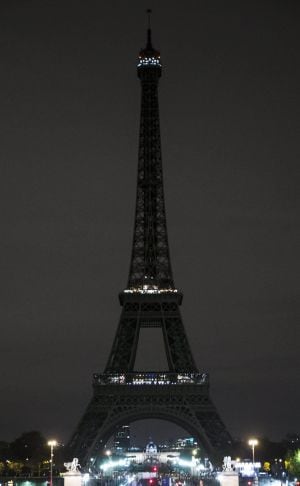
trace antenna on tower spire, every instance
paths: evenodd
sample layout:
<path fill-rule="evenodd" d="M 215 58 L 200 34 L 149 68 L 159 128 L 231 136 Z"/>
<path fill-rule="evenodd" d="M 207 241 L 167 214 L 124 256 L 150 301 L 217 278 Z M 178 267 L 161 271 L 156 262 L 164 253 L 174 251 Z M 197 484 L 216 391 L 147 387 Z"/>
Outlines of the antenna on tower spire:
<path fill-rule="evenodd" d="M 152 30 L 151 29 L 151 19 L 152 9 L 147 9 L 147 11 L 146 11 L 148 15 L 148 29 Z"/>
<path fill-rule="evenodd" d="M 151 19 L 152 9 L 147 9 L 148 21 L 147 39 L 147 49 L 152 49 L 151 32 Z"/>

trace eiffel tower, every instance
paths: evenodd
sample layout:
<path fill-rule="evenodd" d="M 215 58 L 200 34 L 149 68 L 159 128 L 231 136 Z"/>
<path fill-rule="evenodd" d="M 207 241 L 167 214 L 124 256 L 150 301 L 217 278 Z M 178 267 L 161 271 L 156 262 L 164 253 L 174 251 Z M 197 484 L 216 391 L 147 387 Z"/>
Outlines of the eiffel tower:
<path fill-rule="evenodd" d="M 141 85 L 141 107 L 136 204 L 133 242 L 130 268 L 127 288 L 118 295 L 122 309 L 119 324 L 104 373 L 94 374 L 93 385 L 93 396 L 67 447 L 69 458 L 78 457 L 81 465 L 85 465 L 101 451 L 118 426 L 147 418 L 163 419 L 179 425 L 196 438 L 209 455 L 228 450 L 232 440 L 209 397 L 209 379 L 207 373 L 199 372 L 191 352 L 179 309 L 183 296 L 174 285 L 169 252 L 164 196 L 159 118 L 158 84 L 161 73 L 160 53 L 152 47 L 151 28 L 148 28 L 146 48 L 140 51 L 137 72 Z M 140 328 L 161 328 L 169 370 L 155 372 L 140 372 L 134 370 L 140 332 Z"/>

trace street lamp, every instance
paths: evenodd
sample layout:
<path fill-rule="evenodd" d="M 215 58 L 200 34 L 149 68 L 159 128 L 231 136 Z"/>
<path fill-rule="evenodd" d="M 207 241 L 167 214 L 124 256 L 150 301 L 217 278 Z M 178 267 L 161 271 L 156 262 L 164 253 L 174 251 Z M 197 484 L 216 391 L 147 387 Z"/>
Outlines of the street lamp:
<path fill-rule="evenodd" d="M 253 466 L 254 468 L 255 458 L 255 446 L 259 445 L 258 444 L 258 440 L 256 439 L 250 439 L 248 442 L 248 443 L 252 448 L 252 458 Z"/>
<path fill-rule="evenodd" d="M 50 485 L 48 486 L 53 486 L 53 451 L 54 446 L 58 445 L 56 440 L 51 440 L 49 441 L 48 442 L 48 446 L 50 446 Z"/>

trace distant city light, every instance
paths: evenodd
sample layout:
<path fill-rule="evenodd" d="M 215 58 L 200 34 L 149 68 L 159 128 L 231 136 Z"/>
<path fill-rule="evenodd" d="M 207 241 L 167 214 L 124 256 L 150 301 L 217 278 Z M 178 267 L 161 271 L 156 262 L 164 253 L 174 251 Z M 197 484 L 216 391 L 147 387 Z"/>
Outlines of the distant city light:
<path fill-rule="evenodd" d="M 49 440 L 47 444 L 49 445 L 47 446 L 53 447 L 57 445 L 57 441 L 55 440 Z"/>
<path fill-rule="evenodd" d="M 258 445 L 258 440 L 256 439 L 250 439 L 248 442 L 248 443 L 250 446 L 254 446 Z"/>

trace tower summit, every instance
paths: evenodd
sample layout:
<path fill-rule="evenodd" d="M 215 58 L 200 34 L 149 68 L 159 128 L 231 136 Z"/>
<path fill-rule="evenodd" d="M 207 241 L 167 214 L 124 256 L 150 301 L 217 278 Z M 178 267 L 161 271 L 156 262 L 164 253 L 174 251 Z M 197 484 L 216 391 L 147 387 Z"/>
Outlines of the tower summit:
<path fill-rule="evenodd" d="M 174 291 L 174 286 L 169 253 L 164 198 L 162 164 L 159 118 L 158 89 L 158 84 L 161 73 L 160 53 L 152 47 L 151 31 L 148 27 L 146 47 L 140 51 L 137 72 L 141 82 L 141 110 L 139 144 L 138 161 L 138 173 L 134 232 L 130 270 L 127 287 L 127 291 L 136 292 Z"/>
<path fill-rule="evenodd" d="M 171 267 L 167 233 L 163 180 L 159 118 L 158 85 L 161 74 L 160 53 L 153 48 L 149 24 L 146 47 L 140 51 L 137 72 L 141 85 L 141 108 L 138 159 L 138 171 L 133 241 L 128 283 L 119 296 L 122 312 L 112 347 L 104 372 L 94 374 L 92 399 L 67 447 L 69 458 L 77 457 L 82 465 L 91 465 L 108 440 L 121 425 L 127 425 L 137 420 L 148 418 L 162 419 L 179 425 L 198 441 L 207 453 L 220 452 L 227 454 L 231 439 L 210 398 L 208 375 L 198 371 L 186 335 L 179 308 L 182 301 L 182 294 L 175 288 Z M 168 369 L 159 371 L 139 371 L 134 368 L 141 328 L 160 328 L 163 337 Z"/>

